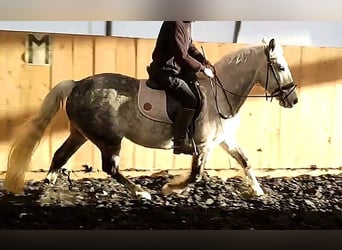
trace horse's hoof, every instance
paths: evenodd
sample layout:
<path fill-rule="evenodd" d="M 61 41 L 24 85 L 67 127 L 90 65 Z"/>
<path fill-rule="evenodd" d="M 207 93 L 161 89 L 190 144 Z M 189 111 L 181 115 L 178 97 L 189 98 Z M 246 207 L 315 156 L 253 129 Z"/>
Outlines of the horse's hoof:
<path fill-rule="evenodd" d="M 135 194 L 136 197 L 143 198 L 149 200 L 153 199 L 152 198 L 150 193 L 146 191 L 136 191 Z"/>
<path fill-rule="evenodd" d="M 58 172 L 51 172 L 47 174 L 44 180 L 44 183 L 52 185 L 52 186 L 56 184 L 58 176 Z"/>
<path fill-rule="evenodd" d="M 47 178 L 46 177 L 43 181 L 44 184 L 50 184 L 50 180 Z"/>
<path fill-rule="evenodd" d="M 204 179 L 202 175 L 198 175 L 197 177 L 196 175 L 195 182 L 196 183 L 200 182 Z"/>
<path fill-rule="evenodd" d="M 162 189 L 162 192 L 164 196 L 167 196 L 171 194 L 180 194 L 185 190 L 183 189 L 175 189 L 171 188 L 168 184 L 165 184 Z"/>
<path fill-rule="evenodd" d="M 174 193 L 172 188 L 170 188 L 168 184 L 165 184 L 162 188 L 162 192 L 164 196 L 167 196 L 173 193 Z"/>
<path fill-rule="evenodd" d="M 264 192 L 261 188 L 260 186 L 255 188 L 254 187 L 253 192 L 254 196 L 259 197 L 264 196 Z"/>
<path fill-rule="evenodd" d="M 240 193 L 241 198 L 248 200 L 251 199 L 256 198 L 260 198 L 264 196 L 264 193 L 261 188 L 260 190 L 252 190 Z"/>
<path fill-rule="evenodd" d="M 55 186 L 55 183 L 49 178 L 45 178 L 43 181 L 43 182 L 46 186 L 50 186 L 51 187 Z"/>
<path fill-rule="evenodd" d="M 250 200 L 254 198 L 255 198 L 255 196 L 253 192 L 252 192 L 244 191 L 246 192 L 242 192 L 239 194 L 240 198 L 244 199 L 245 200 Z"/>

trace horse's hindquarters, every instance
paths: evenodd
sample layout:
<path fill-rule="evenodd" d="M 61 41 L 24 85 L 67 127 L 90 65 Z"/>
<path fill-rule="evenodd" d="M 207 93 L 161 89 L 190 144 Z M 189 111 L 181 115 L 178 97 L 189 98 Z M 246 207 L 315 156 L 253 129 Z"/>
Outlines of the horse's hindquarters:
<path fill-rule="evenodd" d="M 74 89 L 67 101 L 66 108 L 70 121 L 89 139 L 96 144 L 109 144 L 121 140 L 124 136 L 135 143 L 146 147 L 155 148 L 169 148 L 173 145 L 171 143 L 172 134 L 171 125 L 154 121 L 147 118 L 140 113 L 137 103 L 138 85 L 138 80 L 126 81 L 112 80 L 111 84 L 107 83 L 110 79 L 104 80 L 94 78 L 92 81 L 80 82 Z"/>

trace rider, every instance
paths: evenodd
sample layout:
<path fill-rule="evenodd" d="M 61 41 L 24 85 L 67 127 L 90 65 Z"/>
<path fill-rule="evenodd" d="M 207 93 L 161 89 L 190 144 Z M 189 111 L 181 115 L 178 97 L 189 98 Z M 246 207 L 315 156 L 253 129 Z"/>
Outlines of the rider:
<path fill-rule="evenodd" d="M 189 87 L 189 83 L 198 81 L 195 73 L 202 72 L 210 78 L 214 78 L 213 66 L 198 50 L 192 42 L 191 31 L 191 27 L 192 21 L 164 21 L 161 27 L 152 56 L 152 62 L 149 67 L 149 75 L 150 79 L 159 83 L 169 93 L 181 102 L 181 108 L 177 110 L 174 123 L 174 153 L 177 154 L 183 153 L 188 154 L 194 154 L 194 147 L 185 140 L 188 128 L 195 114 L 197 103 L 196 97 Z"/>

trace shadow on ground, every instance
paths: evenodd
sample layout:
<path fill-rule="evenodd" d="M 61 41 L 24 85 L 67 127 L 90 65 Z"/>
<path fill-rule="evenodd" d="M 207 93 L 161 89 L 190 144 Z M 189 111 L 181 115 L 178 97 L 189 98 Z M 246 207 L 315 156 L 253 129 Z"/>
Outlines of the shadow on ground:
<path fill-rule="evenodd" d="M 54 187 L 48 187 L 42 182 L 28 182 L 24 195 L 16 196 L 4 192 L 0 182 L 0 229 L 342 229 L 342 184 L 342 175 L 324 175 L 315 177 L 306 175 L 292 178 L 271 178 L 263 177 L 258 179 L 266 194 L 264 198 L 243 199 L 241 195 L 245 190 L 243 183 L 240 179 L 232 178 L 225 180 L 214 177 L 206 178 L 187 189 L 183 194 L 164 197 L 160 192 L 162 186 L 171 176 L 167 175 L 154 177 L 144 176 L 131 179 L 151 192 L 152 200 L 138 200 L 131 197 L 125 188 L 110 179 L 82 179 L 73 181 L 73 187 L 69 191 L 67 179 L 62 176 Z"/>

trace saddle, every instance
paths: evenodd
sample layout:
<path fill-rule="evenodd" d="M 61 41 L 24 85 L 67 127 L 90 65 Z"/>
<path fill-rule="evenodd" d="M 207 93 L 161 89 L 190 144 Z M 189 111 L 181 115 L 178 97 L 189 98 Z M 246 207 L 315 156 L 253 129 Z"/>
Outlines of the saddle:
<path fill-rule="evenodd" d="M 140 80 L 139 88 L 138 93 L 138 109 L 145 117 L 158 122 L 169 124 L 173 124 L 173 123 L 177 109 L 181 106 L 181 103 L 177 100 L 171 95 L 167 93 L 158 83 L 152 80 L 148 79 L 149 80 Z M 198 86 L 194 84 L 190 84 L 190 88 L 192 89 L 196 96 L 198 101 L 198 106 L 192 123 L 190 126 L 190 131 L 189 136 L 193 134 L 195 127 L 195 121 L 199 114 L 202 109 L 203 98 L 200 90 Z"/>

